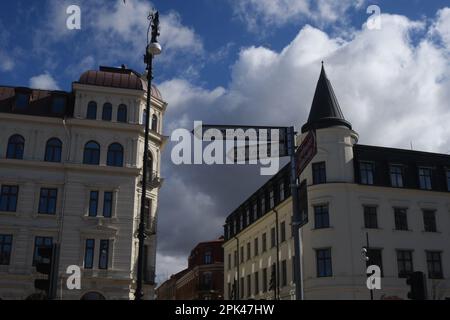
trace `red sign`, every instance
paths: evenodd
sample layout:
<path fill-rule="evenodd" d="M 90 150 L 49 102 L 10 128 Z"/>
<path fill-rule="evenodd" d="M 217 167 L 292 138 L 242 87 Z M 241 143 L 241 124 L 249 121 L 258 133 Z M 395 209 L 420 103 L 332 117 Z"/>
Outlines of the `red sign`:
<path fill-rule="evenodd" d="M 316 135 L 314 131 L 310 131 L 302 142 L 300 146 L 296 152 L 296 174 L 298 178 L 300 175 L 317 153 Z"/>

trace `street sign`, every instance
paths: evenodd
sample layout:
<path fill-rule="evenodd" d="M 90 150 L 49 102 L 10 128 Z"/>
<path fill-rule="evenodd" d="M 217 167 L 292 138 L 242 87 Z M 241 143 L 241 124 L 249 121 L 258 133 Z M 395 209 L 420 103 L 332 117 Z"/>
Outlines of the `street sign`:
<path fill-rule="evenodd" d="M 296 162 L 296 176 L 299 177 L 303 171 L 314 157 L 317 153 L 317 149 L 316 136 L 315 131 L 309 131 L 309 132 L 296 152 L 295 158 Z"/>

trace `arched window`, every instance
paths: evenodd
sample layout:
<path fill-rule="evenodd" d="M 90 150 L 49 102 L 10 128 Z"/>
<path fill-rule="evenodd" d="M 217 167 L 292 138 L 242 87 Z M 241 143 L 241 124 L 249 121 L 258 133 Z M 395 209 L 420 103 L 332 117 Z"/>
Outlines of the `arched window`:
<path fill-rule="evenodd" d="M 109 166 L 122 167 L 123 165 L 123 146 L 118 143 L 114 143 L 109 146 L 108 150 L 107 159 L 107 165 Z"/>
<path fill-rule="evenodd" d="M 112 105 L 109 103 L 105 103 L 103 107 L 102 118 L 102 120 L 107 121 L 111 121 L 112 119 Z"/>
<path fill-rule="evenodd" d="M 97 142 L 93 141 L 89 141 L 85 146 L 84 151 L 83 163 L 86 164 L 95 165 L 99 165 L 100 159 L 100 146 Z"/>
<path fill-rule="evenodd" d="M 10 159 L 23 159 L 25 139 L 20 135 L 14 135 L 9 138 L 7 150 L 7 158 Z"/>
<path fill-rule="evenodd" d="M 88 105 L 86 117 L 88 119 L 96 120 L 97 118 L 97 103 L 94 101 L 90 101 Z"/>
<path fill-rule="evenodd" d="M 61 162 L 62 146 L 62 141 L 57 138 L 52 138 L 47 141 L 45 153 L 45 161 L 48 162 Z"/>
<path fill-rule="evenodd" d="M 126 123 L 127 121 L 127 106 L 123 104 L 121 104 L 120 106 L 119 104 L 117 115 L 117 121 L 120 122 Z"/>
<path fill-rule="evenodd" d="M 146 124 L 146 120 L 147 112 L 144 108 L 144 110 L 142 114 L 142 123 L 145 127 Z"/>
<path fill-rule="evenodd" d="M 156 133 L 158 130 L 158 117 L 155 115 L 153 115 L 152 118 L 151 126 L 151 130 L 155 131 Z"/>

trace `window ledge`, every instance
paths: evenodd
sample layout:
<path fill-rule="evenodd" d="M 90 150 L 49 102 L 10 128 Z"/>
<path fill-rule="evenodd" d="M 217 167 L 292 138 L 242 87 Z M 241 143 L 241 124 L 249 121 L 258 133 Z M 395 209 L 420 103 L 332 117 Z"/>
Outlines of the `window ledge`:
<path fill-rule="evenodd" d="M 35 213 L 32 215 L 33 219 L 44 219 L 53 220 L 58 218 L 59 216 L 59 214 L 45 214 L 39 213 Z"/>
<path fill-rule="evenodd" d="M 413 232 L 413 230 L 409 229 L 392 229 L 393 231 L 398 232 Z"/>
<path fill-rule="evenodd" d="M 334 227 L 330 226 L 331 227 L 317 228 L 312 228 L 311 231 L 315 231 L 326 230 L 334 230 Z"/>
<path fill-rule="evenodd" d="M 0 211 L 0 216 L 17 216 L 18 218 L 19 214 L 16 210 L 16 212 L 6 211 L 5 211 Z"/>
<path fill-rule="evenodd" d="M 440 231 L 428 231 L 422 230 L 421 233 L 424 234 L 442 234 L 442 232 Z"/>
<path fill-rule="evenodd" d="M 83 218 L 84 220 L 91 221 L 97 221 L 103 223 L 116 223 L 118 220 L 116 216 L 110 217 L 112 218 L 100 216 L 91 217 L 93 216 L 84 215 Z"/>
<path fill-rule="evenodd" d="M 368 230 L 381 231 L 385 229 L 379 227 L 375 228 L 368 228 L 364 226 L 360 228 L 363 230 Z"/>

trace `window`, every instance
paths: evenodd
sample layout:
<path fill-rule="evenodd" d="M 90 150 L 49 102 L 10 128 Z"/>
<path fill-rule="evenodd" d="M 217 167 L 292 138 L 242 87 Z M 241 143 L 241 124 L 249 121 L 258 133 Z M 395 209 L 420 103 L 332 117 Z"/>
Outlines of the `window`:
<path fill-rule="evenodd" d="M 62 141 L 56 138 L 51 138 L 53 139 L 48 140 L 46 145 L 45 156 L 45 161 L 48 162 L 61 162 L 62 146 Z"/>
<path fill-rule="evenodd" d="M 25 140 L 22 136 L 18 135 L 14 135 L 9 138 L 7 150 L 7 154 L 6 158 L 9 159 L 23 159 L 24 153 L 24 148 Z"/>
<path fill-rule="evenodd" d="M 263 233 L 262 236 L 262 252 L 266 252 L 267 250 L 267 237 L 266 233 Z"/>
<path fill-rule="evenodd" d="M 279 185 L 279 198 L 280 202 L 284 201 L 285 197 L 285 193 L 284 182 L 282 181 Z"/>
<path fill-rule="evenodd" d="M 249 241 L 247 244 L 247 260 L 250 260 L 251 258 L 251 244 Z"/>
<path fill-rule="evenodd" d="M 281 266 L 281 271 L 282 275 L 281 280 L 281 286 L 283 286 L 283 287 L 287 285 L 287 261 L 285 260 L 283 260 Z"/>
<path fill-rule="evenodd" d="M 428 277 L 431 279 L 441 279 L 443 278 L 442 265 L 441 256 L 441 252 L 435 251 L 427 251 L 426 253 L 427 261 L 428 273 Z"/>
<path fill-rule="evenodd" d="M 327 248 L 329 249 L 322 249 L 316 250 L 317 275 L 317 277 L 331 277 L 332 275 L 332 266 L 331 253 L 331 249 Z"/>
<path fill-rule="evenodd" d="M 108 269 L 109 251 L 109 240 L 101 240 L 100 242 L 99 261 L 99 269 Z"/>
<path fill-rule="evenodd" d="M 369 248 L 367 255 L 369 259 L 366 263 L 367 266 L 373 265 L 377 265 L 380 268 L 381 272 L 381 277 L 383 277 L 383 273 L 382 254 L 382 250 L 380 249 L 371 249 Z"/>
<path fill-rule="evenodd" d="M 274 248 L 276 245 L 276 231 L 274 227 L 272 228 L 271 229 L 271 248 Z"/>
<path fill-rule="evenodd" d="M 240 298 L 243 299 L 244 297 L 244 291 L 245 293 L 244 285 L 245 283 L 244 282 L 245 278 L 243 277 L 241 277 L 240 284 Z"/>
<path fill-rule="evenodd" d="M 253 207 L 253 213 L 254 221 L 256 221 L 258 217 L 258 211 L 257 202 L 254 202 Z"/>
<path fill-rule="evenodd" d="M 54 189 L 42 188 L 40 192 L 40 198 L 38 212 L 40 214 L 45 214 L 52 215 L 56 214 L 57 194 L 57 189 Z"/>
<path fill-rule="evenodd" d="M 212 255 L 211 251 L 206 251 L 204 255 L 204 264 L 212 264 Z"/>
<path fill-rule="evenodd" d="M 286 240 L 286 225 L 284 221 L 280 224 L 280 225 L 281 242 L 287 241 Z"/>
<path fill-rule="evenodd" d="M 144 108 L 142 115 L 142 125 L 146 126 L 144 125 L 146 125 L 147 117 L 147 112 Z"/>
<path fill-rule="evenodd" d="M 122 104 L 120 105 L 119 105 L 117 113 L 117 121 L 119 122 L 126 123 L 127 121 L 127 106 L 123 104 Z"/>
<path fill-rule="evenodd" d="M 25 93 L 18 93 L 16 94 L 15 103 L 15 108 L 20 109 L 24 109 L 29 106 L 30 95 Z"/>
<path fill-rule="evenodd" d="M 95 240 L 93 239 L 87 239 L 86 242 L 85 252 L 84 267 L 86 269 L 91 269 L 93 268 L 94 258 Z"/>
<path fill-rule="evenodd" d="M 319 205 L 321 206 L 316 206 L 314 207 L 315 221 L 315 227 L 316 229 L 327 228 L 330 226 L 329 223 L 329 218 L 328 205 Z"/>
<path fill-rule="evenodd" d="M 32 265 L 35 266 L 37 262 L 41 261 L 41 257 L 39 253 L 39 248 L 47 248 L 52 247 L 53 243 L 53 238 L 51 237 L 46 237 L 36 236 L 35 239 L 35 244 L 33 257 L 33 261 Z"/>
<path fill-rule="evenodd" d="M 93 141 L 89 141 L 85 146 L 84 151 L 83 164 L 95 165 L 99 165 L 100 159 L 100 146 L 97 142 Z"/>
<path fill-rule="evenodd" d="M 97 191 L 92 191 L 90 192 L 89 207 L 89 216 L 92 217 L 96 217 L 98 212 L 98 206 L 99 196 L 99 192 Z"/>
<path fill-rule="evenodd" d="M 423 210 L 423 216 L 424 226 L 424 230 L 427 232 L 435 232 L 437 231 L 436 224 L 436 214 L 434 210 Z"/>
<path fill-rule="evenodd" d="M 104 195 L 103 212 L 103 216 L 107 218 L 111 218 L 112 216 L 112 211 L 113 193 L 111 192 L 105 192 Z"/>
<path fill-rule="evenodd" d="M 1 187 L 0 207 L 0 211 L 7 212 L 16 212 L 17 207 L 18 191 L 18 186 L 8 186 L 6 185 Z"/>
<path fill-rule="evenodd" d="M 151 221 L 152 205 L 152 201 L 150 198 L 146 198 L 145 200 L 144 209 L 144 221 L 145 227 L 147 230 L 151 229 Z"/>
<path fill-rule="evenodd" d="M 238 257 L 238 252 L 236 249 L 234 252 L 234 267 L 237 267 Z"/>
<path fill-rule="evenodd" d="M 319 184 L 326 183 L 326 167 L 325 162 L 320 162 L 318 163 L 314 163 L 312 164 L 313 178 L 313 184 Z"/>
<path fill-rule="evenodd" d="M 246 222 L 247 226 L 250 225 L 250 212 L 249 208 L 246 208 L 246 214 L 245 212 L 246 216 Z"/>
<path fill-rule="evenodd" d="M 426 190 L 430 190 L 432 189 L 432 185 L 431 180 L 432 170 L 429 168 L 419 168 L 419 182 L 420 188 Z"/>
<path fill-rule="evenodd" d="M 268 286 L 267 287 L 268 281 L 267 272 L 267 268 L 264 268 L 262 271 L 262 278 L 263 292 L 267 292 Z"/>
<path fill-rule="evenodd" d="M 394 187 L 398 187 L 400 188 L 404 186 L 403 183 L 403 170 L 401 166 L 397 165 L 391 165 L 390 168 L 390 172 L 391 186 Z"/>
<path fill-rule="evenodd" d="M 105 103 L 103 107 L 102 118 L 102 120 L 107 121 L 111 121 L 112 119 L 112 105 L 109 103 Z"/>
<path fill-rule="evenodd" d="M 447 170 L 446 174 L 447 176 L 447 190 L 450 191 L 450 170 Z"/>
<path fill-rule="evenodd" d="M 255 257 L 259 255 L 259 243 L 258 238 L 255 238 L 254 241 L 254 255 Z"/>
<path fill-rule="evenodd" d="M 266 212 L 265 203 L 266 205 L 265 200 L 266 202 L 265 195 L 262 195 L 260 201 L 261 211 L 261 215 L 264 215 Z"/>
<path fill-rule="evenodd" d="M 243 245 L 240 249 L 240 263 L 243 263 L 244 261 L 244 249 Z"/>
<path fill-rule="evenodd" d="M 255 272 L 254 275 L 254 294 L 257 295 L 259 294 L 259 272 Z"/>
<path fill-rule="evenodd" d="M 239 230 L 242 230 L 244 226 L 244 217 L 242 213 L 240 213 L 239 216 Z"/>
<path fill-rule="evenodd" d="M 86 117 L 87 119 L 96 120 L 97 118 L 97 103 L 93 101 L 92 101 L 88 104 Z"/>
<path fill-rule="evenodd" d="M 154 114 L 152 117 L 151 130 L 157 132 L 158 130 L 158 117 Z"/>
<path fill-rule="evenodd" d="M 398 230 L 408 230 L 407 215 L 407 209 L 403 208 L 394 208 L 395 222 L 395 229 Z"/>
<path fill-rule="evenodd" d="M 398 273 L 398 277 L 401 278 L 405 278 L 410 274 L 413 272 L 413 268 L 412 251 L 410 250 L 397 250 L 397 255 Z"/>
<path fill-rule="evenodd" d="M 247 297 L 250 297 L 251 295 L 251 275 L 247 275 Z"/>
<path fill-rule="evenodd" d="M 231 258 L 231 254 L 228 254 L 228 270 L 231 270 L 231 264 L 232 266 Z"/>
<path fill-rule="evenodd" d="M 10 260 L 12 248 L 12 242 L 13 236 L 11 235 L 4 235 L 0 234 L 0 265 L 8 265 L 10 264 Z"/>
<path fill-rule="evenodd" d="M 64 96 L 55 96 L 53 97 L 52 106 L 52 112 L 56 114 L 64 114 L 66 105 L 66 97 Z"/>
<path fill-rule="evenodd" d="M 203 289 L 206 290 L 211 290 L 212 288 L 212 273 L 210 272 L 204 272 L 202 275 L 202 281 Z"/>
<path fill-rule="evenodd" d="M 114 143 L 109 146 L 107 156 L 107 164 L 108 166 L 121 167 L 123 166 L 123 155 L 124 151 L 122 146 L 118 143 Z"/>
<path fill-rule="evenodd" d="M 377 207 L 373 206 L 364 206 L 364 216 L 365 228 L 374 229 L 378 228 L 377 217 Z"/>
<path fill-rule="evenodd" d="M 269 195 L 269 201 L 270 209 L 274 208 L 275 204 L 274 194 L 274 190 L 272 190 L 274 189 L 270 190 Z"/>
<path fill-rule="evenodd" d="M 374 183 L 374 178 L 373 180 L 374 172 L 374 164 L 369 162 L 361 162 L 360 165 L 360 182 L 363 184 L 369 185 L 373 185 Z"/>

